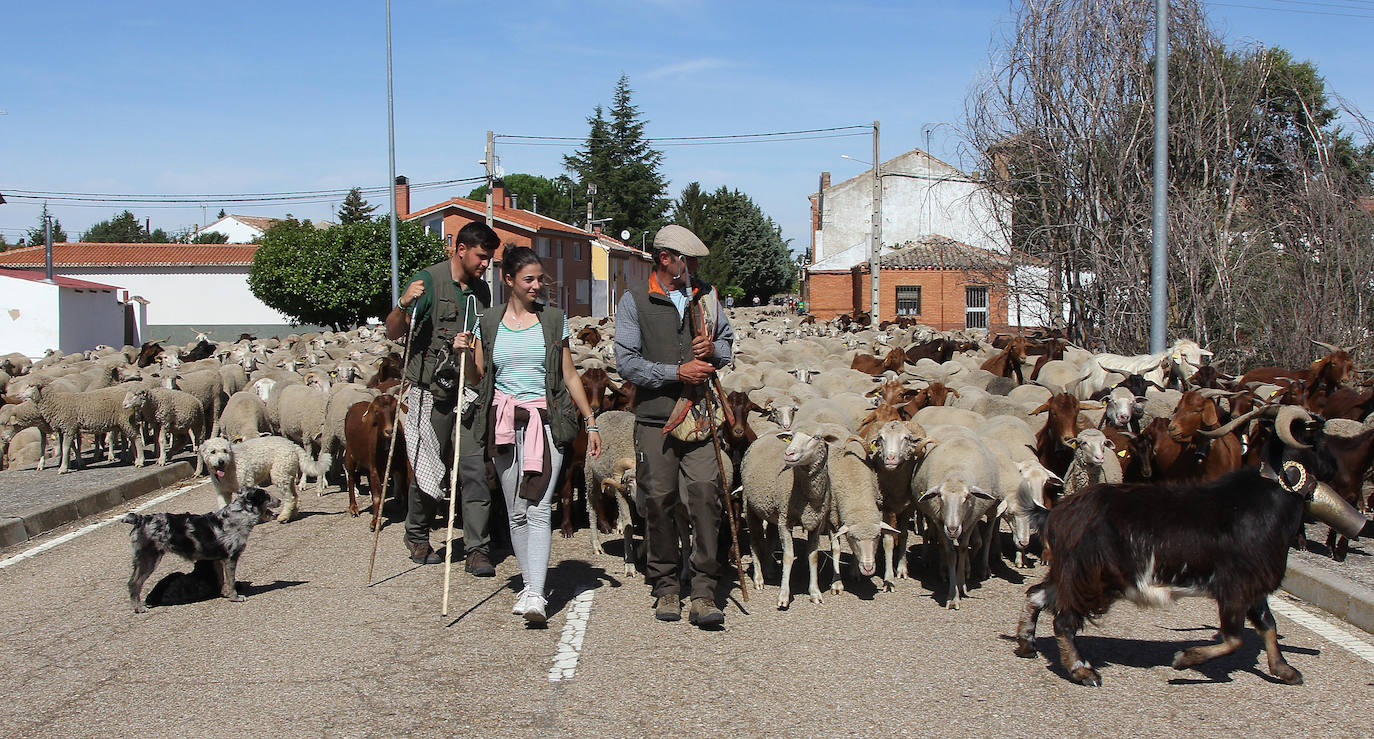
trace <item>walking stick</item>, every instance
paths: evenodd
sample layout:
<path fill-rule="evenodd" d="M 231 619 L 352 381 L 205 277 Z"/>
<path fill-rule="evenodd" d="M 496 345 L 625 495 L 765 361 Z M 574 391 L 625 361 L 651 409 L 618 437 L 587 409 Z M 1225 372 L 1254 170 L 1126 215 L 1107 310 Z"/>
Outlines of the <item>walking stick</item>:
<path fill-rule="evenodd" d="M 441 610 L 441 616 L 447 616 L 448 610 L 451 577 L 453 532 L 458 492 L 457 482 L 460 453 L 464 393 L 466 389 L 466 374 L 467 358 L 464 354 L 460 359 L 457 401 L 455 401 L 455 416 L 453 446 L 454 450 L 450 474 L 449 503 L 445 549 L 444 579 Z M 464 311 L 464 324 L 471 317 L 475 299 L 470 295 Z M 468 533 L 464 531 L 465 539 Z"/>
<path fill-rule="evenodd" d="M 375 495 L 372 515 L 373 538 L 367 578 L 368 585 L 372 585 L 376 554 L 378 549 L 380 534 L 380 512 L 384 505 L 389 484 L 391 480 L 391 470 L 396 444 L 397 431 L 402 414 L 399 407 L 409 388 L 404 388 L 398 393 L 397 412 L 394 418 L 391 439 L 387 457 L 386 472 L 383 482 L 382 495 L 378 499 Z M 404 369 L 407 365 L 414 334 L 415 322 L 412 318 L 408 329 L 406 342 L 403 351 L 402 369 L 404 374 Z"/>
<path fill-rule="evenodd" d="M 726 480 L 722 457 L 722 445 L 719 428 L 714 422 L 717 399 L 713 391 L 720 385 L 713 375 L 705 384 L 703 389 L 707 410 L 707 417 L 710 423 L 714 454 L 717 465 L 720 482 L 719 489 L 724 501 L 723 508 L 729 521 L 731 534 L 730 549 L 731 564 L 736 568 L 743 601 L 748 603 L 749 593 L 739 551 L 737 521 L 730 491 L 725 490 Z M 705 318 L 699 303 L 696 307 L 698 335 L 705 335 Z"/>

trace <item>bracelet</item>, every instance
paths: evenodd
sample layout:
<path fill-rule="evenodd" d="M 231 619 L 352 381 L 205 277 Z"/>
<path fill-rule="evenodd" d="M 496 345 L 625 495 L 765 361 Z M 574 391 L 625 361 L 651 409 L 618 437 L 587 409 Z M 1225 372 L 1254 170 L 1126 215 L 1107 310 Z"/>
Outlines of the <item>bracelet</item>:
<path fill-rule="evenodd" d="M 590 425 L 585 428 L 588 433 L 595 432 L 599 433 L 599 427 L 595 425 Z"/>

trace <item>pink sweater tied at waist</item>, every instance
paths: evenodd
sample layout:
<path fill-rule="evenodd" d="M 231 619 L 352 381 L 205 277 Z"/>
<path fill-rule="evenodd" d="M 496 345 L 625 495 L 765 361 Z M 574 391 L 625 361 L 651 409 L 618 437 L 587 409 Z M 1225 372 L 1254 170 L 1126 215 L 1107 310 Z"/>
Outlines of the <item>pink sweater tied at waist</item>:
<path fill-rule="evenodd" d="M 525 428 L 522 468 L 523 472 L 537 475 L 543 472 L 545 438 L 540 410 L 548 409 L 545 396 L 520 402 L 513 396 L 496 389 L 494 393 L 493 407 L 496 412 L 494 424 L 494 440 L 497 445 L 509 445 L 515 443 L 516 409 L 521 408 L 528 412 Z"/>

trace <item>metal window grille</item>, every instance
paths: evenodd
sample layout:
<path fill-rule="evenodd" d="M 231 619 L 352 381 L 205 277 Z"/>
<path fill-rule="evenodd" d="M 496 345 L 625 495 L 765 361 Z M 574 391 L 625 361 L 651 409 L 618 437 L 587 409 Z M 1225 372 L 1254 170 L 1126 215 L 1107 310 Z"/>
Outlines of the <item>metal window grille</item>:
<path fill-rule="evenodd" d="M 895 286 L 896 314 L 900 316 L 916 316 L 921 314 L 921 286 L 900 285 Z"/>
<path fill-rule="evenodd" d="M 966 286 L 966 328 L 973 328 L 986 329 L 988 325 L 988 288 L 984 286 Z"/>

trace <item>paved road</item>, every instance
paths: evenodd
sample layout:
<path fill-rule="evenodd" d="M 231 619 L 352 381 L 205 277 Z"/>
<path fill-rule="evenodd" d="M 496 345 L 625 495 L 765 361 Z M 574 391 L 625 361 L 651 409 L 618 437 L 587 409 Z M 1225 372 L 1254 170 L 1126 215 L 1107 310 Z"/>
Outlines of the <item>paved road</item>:
<path fill-rule="evenodd" d="M 1106 686 L 1095 690 L 1071 684 L 1044 658 L 1016 659 L 1009 640 L 1025 586 L 996 579 L 977 589 L 959 612 L 942 609 L 919 579 L 892 593 L 874 593 L 871 587 L 778 612 L 773 586 L 750 601 L 750 616 L 729 605 L 723 633 L 653 621 L 647 592 L 638 578 L 617 577 L 610 558 L 588 562 L 586 535 L 555 542 L 550 628 L 531 631 L 510 614 L 516 565 L 509 557 L 499 563 L 497 579 L 475 580 L 456 568 L 450 617 L 438 616 L 442 567 L 413 567 L 403 554 L 396 524 L 384 531 L 376 586 L 364 587 L 370 538 L 361 520 L 347 517 L 345 495 L 305 498 L 306 517 L 287 525 L 259 525 L 238 572 L 247 602 L 212 600 L 133 614 L 127 604 L 128 551 L 125 524 L 107 524 L 0 569 L 1 736 L 374 736 L 463 734 L 636 736 L 666 731 L 682 735 L 925 735 L 958 736 L 1157 735 L 1370 736 L 1374 664 L 1281 615 L 1283 649 L 1308 682 L 1293 688 L 1268 679 L 1257 638 L 1250 632 L 1241 651 L 1197 671 L 1175 672 L 1167 666 L 1176 649 L 1211 640 L 1217 621 L 1210 601 L 1188 600 L 1168 610 L 1140 611 L 1122 604 L 1082 638 L 1083 651 L 1100 667 Z M 214 496 L 202 484 L 151 509 L 206 511 Z M 1374 638 L 1347 627 L 1337 627 L 1370 653 Z M 189 565 L 168 559 L 150 582 Z M 1056 654 L 1043 624 L 1040 646 Z M 585 630 L 567 624 L 585 614 Z"/>

